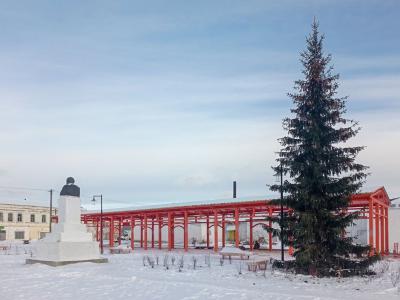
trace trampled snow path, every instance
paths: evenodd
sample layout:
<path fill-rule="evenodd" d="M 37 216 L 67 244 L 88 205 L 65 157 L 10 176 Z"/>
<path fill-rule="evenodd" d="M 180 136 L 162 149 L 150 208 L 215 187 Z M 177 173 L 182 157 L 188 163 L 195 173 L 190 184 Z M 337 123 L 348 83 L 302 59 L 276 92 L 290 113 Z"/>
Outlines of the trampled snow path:
<path fill-rule="evenodd" d="M 109 264 L 96 264 L 86 263 L 64 266 L 56 268 L 38 264 L 34 265 L 25 265 L 25 258 L 29 257 L 24 252 L 20 254 L 0 255 L 0 300 L 27 299 L 71 299 L 75 300 L 110 299 L 141 299 L 145 300 L 160 299 L 316 299 L 364 299 L 399 299 L 400 295 L 390 281 L 389 271 L 399 266 L 397 262 L 392 262 L 390 270 L 384 274 L 373 278 L 349 278 L 338 280 L 333 278 L 327 279 L 321 279 L 304 276 L 285 275 L 279 272 L 272 273 L 268 269 L 264 277 L 262 272 L 254 273 L 248 271 L 243 263 L 242 275 L 238 275 L 239 261 L 233 260 L 231 265 L 227 259 L 221 267 L 218 256 L 211 255 L 211 268 L 205 262 L 206 251 L 196 251 L 185 254 L 178 251 L 168 254 L 176 257 L 175 265 L 166 270 L 163 266 L 164 251 L 145 252 L 140 250 L 135 250 L 135 254 L 107 255 L 109 259 Z M 154 267 L 144 266 L 142 259 L 145 254 L 159 256 L 159 265 Z M 180 273 L 177 266 L 178 260 L 183 254 L 185 263 L 183 269 Z M 198 257 L 198 268 L 193 269 L 192 256 Z"/>

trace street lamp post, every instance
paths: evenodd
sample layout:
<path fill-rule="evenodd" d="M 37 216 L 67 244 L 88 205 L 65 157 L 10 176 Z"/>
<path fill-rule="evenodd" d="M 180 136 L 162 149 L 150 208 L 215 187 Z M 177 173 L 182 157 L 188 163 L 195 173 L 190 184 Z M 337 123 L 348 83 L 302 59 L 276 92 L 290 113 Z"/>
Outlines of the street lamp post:
<path fill-rule="evenodd" d="M 100 250 L 102 255 L 103 253 L 103 199 L 102 194 L 98 195 L 94 195 L 92 201 L 95 202 L 96 200 L 96 198 L 100 198 L 100 204 L 101 208 L 100 217 Z"/>
<path fill-rule="evenodd" d="M 50 205 L 49 220 L 50 218 L 49 223 L 49 231 L 51 234 L 52 230 L 52 214 L 53 206 L 52 208 L 53 204 L 52 202 L 53 198 L 53 189 L 51 189 L 49 190 L 50 196 Z"/>

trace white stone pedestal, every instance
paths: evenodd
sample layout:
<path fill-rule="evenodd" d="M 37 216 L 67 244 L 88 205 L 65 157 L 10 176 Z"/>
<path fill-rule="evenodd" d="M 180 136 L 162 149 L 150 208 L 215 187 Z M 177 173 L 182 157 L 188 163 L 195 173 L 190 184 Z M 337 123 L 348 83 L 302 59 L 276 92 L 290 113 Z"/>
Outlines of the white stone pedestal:
<path fill-rule="evenodd" d="M 34 250 L 34 255 L 31 259 L 27 259 L 26 263 L 30 264 L 35 263 L 42 263 L 54 266 L 80 262 L 96 262 L 100 263 L 107 262 L 107 259 L 101 257 L 99 250 L 99 242 L 93 241 L 92 234 L 88 232 L 85 225 L 81 223 L 81 217 L 80 198 L 71 196 L 60 196 L 59 203 L 59 208 L 58 223 L 52 225 L 52 232 L 46 235 L 46 237 L 40 240 L 35 245 Z"/>

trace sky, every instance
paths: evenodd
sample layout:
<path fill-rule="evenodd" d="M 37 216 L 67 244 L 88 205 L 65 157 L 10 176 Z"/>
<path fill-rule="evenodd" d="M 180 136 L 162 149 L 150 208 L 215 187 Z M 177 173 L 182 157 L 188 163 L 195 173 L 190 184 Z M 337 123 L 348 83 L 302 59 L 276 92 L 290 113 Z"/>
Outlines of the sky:
<path fill-rule="evenodd" d="M 238 196 L 270 196 L 267 185 L 277 182 L 271 169 L 280 147 L 277 139 L 283 136 L 282 119 L 290 115 L 291 101 L 287 93 L 293 91 L 293 82 L 302 77 L 299 53 L 304 49 L 314 16 L 318 19 L 321 32 L 325 34 L 325 52 L 332 54 L 334 68 L 340 75 L 339 96 L 349 96 L 346 117 L 359 121 L 362 131 L 349 143 L 366 146 L 357 161 L 370 167 L 365 190 L 384 185 L 391 197 L 400 196 L 399 154 L 400 138 L 400 1 L 94 1 L 0 1 L 0 134 L 1 138 L 0 173 L 0 202 L 26 201 L 47 204 L 50 188 L 60 191 L 66 177 L 73 176 L 81 189 L 83 205 L 97 209 L 90 201 L 92 194 L 103 194 L 105 208 L 211 199 L 228 198 L 232 196 L 232 181 L 237 180 Z"/>

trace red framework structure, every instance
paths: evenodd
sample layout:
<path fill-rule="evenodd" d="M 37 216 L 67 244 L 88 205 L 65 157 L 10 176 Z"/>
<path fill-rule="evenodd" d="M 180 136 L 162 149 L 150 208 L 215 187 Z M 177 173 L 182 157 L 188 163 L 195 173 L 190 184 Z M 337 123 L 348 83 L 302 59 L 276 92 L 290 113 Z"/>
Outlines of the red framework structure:
<path fill-rule="evenodd" d="M 167 232 L 168 250 L 175 249 L 174 234 L 176 228 L 182 228 L 184 233 L 183 245 L 186 252 L 189 247 L 189 224 L 205 223 L 208 229 L 220 227 L 222 233 L 220 238 L 218 230 L 214 230 L 214 241 L 221 241 L 223 248 L 226 240 L 225 233 L 226 224 L 233 224 L 235 228 L 235 245 L 239 247 L 239 223 L 248 222 L 250 230 L 250 249 L 253 249 L 253 228 L 261 224 L 271 226 L 271 221 L 265 221 L 266 216 L 279 216 L 280 207 L 270 204 L 270 200 L 266 199 L 243 200 L 237 199 L 227 201 L 204 203 L 177 204 L 176 206 L 171 206 L 137 209 L 132 209 L 103 212 L 103 225 L 109 227 L 109 235 L 110 247 L 114 247 L 115 232 L 120 245 L 121 241 L 122 231 L 123 226 L 131 226 L 131 248 L 134 249 L 134 226 L 140 226 L 140 247 L 145 249 L 152 248 L 157 244 L 160 250 L 162 246 L 162 228 L 167 225 Z M 357 194 L 352 197 L 348 212 L 359 212 L 361 219 L 368 219 L 369 243 L 374 251 L 383 255 L 389 253 L 389 242 L 388 209 L 390 202 L 386 190 L 382 187 L 372 192 Z M 86 225 L 96 227 L 96 237 L 99 241 L 100 212 L 87 212 L 82 215 L 82 220 Z M 272 238 L 271 233 L 267 233 L 269 242 L 268 249 L 272 251 Z M 207 230 L 206 239 L 207 247 L 210 247 L 209 230 Z M 158 241 L 155 240 L 154 229 L 158 225 Z M 218 252 L 218 242 L 214 242 L 213 247 L 214 251 Z M 151 241 L 149 245 L 148 236 L 149 229 L 151 233 Z"/>

